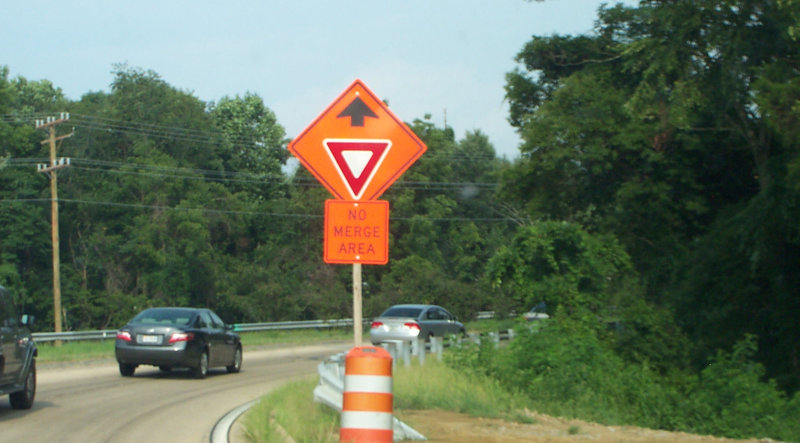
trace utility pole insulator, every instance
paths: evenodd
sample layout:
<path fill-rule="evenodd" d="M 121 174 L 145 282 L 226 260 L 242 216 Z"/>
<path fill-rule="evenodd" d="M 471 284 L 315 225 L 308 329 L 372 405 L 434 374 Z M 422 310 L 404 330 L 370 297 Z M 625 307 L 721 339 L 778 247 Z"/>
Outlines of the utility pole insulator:
<path fill-rule="evenodd" d="M 56 163 L 53 165 L 41 164 L 37 164 L 37 172 L 41 172 L 45 173 L 51 171 L 65 168 L 71 166 L 71 158 L 66 158 L 62 157 L 57 159 Z"/>

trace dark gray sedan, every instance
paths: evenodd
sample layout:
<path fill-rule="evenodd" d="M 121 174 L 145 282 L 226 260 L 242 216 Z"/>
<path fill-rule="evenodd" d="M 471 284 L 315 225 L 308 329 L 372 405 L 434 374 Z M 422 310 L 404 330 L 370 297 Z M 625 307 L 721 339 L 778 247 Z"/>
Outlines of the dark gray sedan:
<path fill-rule="evenodd" d="M 392 306 L 372 321 L 370 331 L 371 342 L 375 345 L 388 340 L 411 340 L 421 337 L 428 341 L 432 336 L 443 337 L 450 335 L 465 335 L 464 325 L 460 322 L 447 310 L 437 305 L 419 304 L 404 304 Z"/>
<path fill-rule="evenodd" d="M 204 378 L 210 367 L 224 366 L 230 374 L 239 372 L 242 364 L 242 347 L 239 335 L 234 332 L 232 325 L 226 325 L 213 311 L 206 309 L 167 307 L 146 309 L 137 315 L 117 332 L 115 350 L 121 376 L 132 376 L 138 365 L 150 365 L 159 367 L 163 371 L 169 371 L 175 368 L 189 368 L 196 378 Z"/>

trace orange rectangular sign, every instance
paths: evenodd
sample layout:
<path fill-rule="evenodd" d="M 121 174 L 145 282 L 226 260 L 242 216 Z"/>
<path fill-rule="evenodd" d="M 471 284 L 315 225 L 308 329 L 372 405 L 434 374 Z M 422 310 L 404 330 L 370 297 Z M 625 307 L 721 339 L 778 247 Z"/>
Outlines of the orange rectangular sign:
<path fill-rule="evenodd" d="M 388 260 L 389 210 L 389 202 L 375 200 L 367 201 L 325 200 L 324 252 L 323 257 L 325 263 L 366 264 L 386 264 Z"/>

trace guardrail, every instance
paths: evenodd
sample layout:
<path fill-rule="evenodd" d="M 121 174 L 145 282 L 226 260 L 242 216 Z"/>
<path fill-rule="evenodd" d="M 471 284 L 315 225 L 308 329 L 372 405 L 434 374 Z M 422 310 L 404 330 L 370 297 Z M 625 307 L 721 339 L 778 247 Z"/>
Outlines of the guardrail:
<path fill-rule="evenodd" d="M 251 332 L 277 330 L 323 329 L 353 326 L 353 319 L 336 319 L 334 320 L 318 320 L 277 322 L 249 323 L 235 324 L 233 329 L 237 332 Z M 40 342 L 64 341 L 97 340 L 114 339 L 116 336 L 117 329 L 108 329 L 110 330 L 57 332 L 38 332 L 32 334 L 35 341 Z"/>
<path fill-rule="evenodd" d="M 345 327 L 351 327 L 353 323 L 353 319 L 334 319 L 330 320 L 318 320 L 296 321 L 253 323 L 234 324 L 234 330 L 237 332 L 252 332 L 276 330 L 323 329 Z M 117 329 L 110 329 L 106 330 L 89 331 L 51 332 L 37 332 L 32 334 L 35 341 L 40 342 L 64 341 L 97 340 L 114 339 L 116 336 Z M 364 325 L 369 324 L 370 320 L 364 319 Z M 507 333 L 505 330 L 498 333 L 503 334 Z M 506 337 L 500 337 L 499 340 L 506 339 Z"/>
<path fill-rule="evenodd" d="M 321 403 L 341 413 L 343 404 L 343 400 L 345 369 L 345 352 L 330 356 L 330 357 L 318 365 L 319 383 L 315 388 L 313 392 L 314 401 Z M 423 435 L 395 417 L 393 417 L 393 432 L 395 441 L 402 440 L 427 440 Z"/>
<path fill-rule="evenodd" d="M 349 327 L 353 325 L 353 319 L 339 319 L 335 320 L 319 320 L 297 321 L 254 323 L 236 324 L 234 329 L 238 332 L 249 332 L 257 331 L 280 330 L 307 329 L 321 329 L 343 327 Z M 363 324 L 368 324 L 366 319 Z"/>
<path fill-rule="evenodd" d="M 65 341 L 94 340 L 99 340 L 115 338 L 117 329 L 111 330 L 85 331 L 60 332 L 62 333 L 50 332 L 38 332 L 32 334 L 34 341 L 39 342 L 48 342 L 60 340 Z"/>
<path fill-rule="evenodd" d="M 452 345 L 466 342 L 480 344 L 483 339 L 489 340 L 497 345 L 501 340 L 514 340 L 514 330 L 501 330 L 482 334 L 470 334 L 466 337 L 447 342 L 441 337 L 432 337 L 427 347 L 424 339 L 419 338 L 414 340 L 394 340 L 381 343 L 382 347 L 388 350 L 392 357 L 393 364 L 397 364 L 398 360 L 402 360 L 406 367 L 411 366 L 412 357 L 416 357 L 419 364 L 424 366 L 427 352 L 437 356 L 441 361 L 443 348 Z M 345 353 L 343 352 L 329 357 L 318 365 L 319 381 L 313 392 L 314 401 L 325 405 L 339 412 L 342 412 L 345 371 Z M 393 416 L 393 426 L 394 440 L 427 440 L 423 435 Z"/>

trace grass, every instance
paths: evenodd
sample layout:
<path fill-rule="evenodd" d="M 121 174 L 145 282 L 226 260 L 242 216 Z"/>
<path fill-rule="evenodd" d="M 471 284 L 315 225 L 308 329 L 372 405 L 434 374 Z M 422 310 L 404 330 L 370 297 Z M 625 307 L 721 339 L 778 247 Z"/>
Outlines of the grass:
<path fill-rule="evenodd" d="M 395 408 L 400 410 L 405 409 L 435 409 L 458 412 L 474 416 L 494 418 L 516 419 L 514 412 L 525 407 L 523 397 L 509 393 L 489 378 L 456 370 L 444 364 L 429 358 L 424 366 L 413 365 L 409 367 L 398 365 L 394 376 Z"/>
<path fill-rule="evenodd" d="M 243 346 L 248 347 L 252 347 L 282 344 L 289 344 L 298 345 L 319 343 L 328 341 L 349 340 L 353 340 L 353 332 L 352 328 L 330 328 L 326 329 L 305 329 L 266 331 L 252 332 L 240 332 L 242 340 Z"/>
<path fill-rule="evenodd" d="M 263 397 L 243 416 L 243 422 L 245 437 L 248 441 L 257 442 L 265 442 L 284 441 L 288 433 L 295 441 L 310 442 L 338 442 L 339 420 L 339 413 L 333 409 L 318 403 L 313 402 L 313 390 L 317 383 L 318 378 L 314 376 L 305 378 L 286 384 Z"/>
<path fill-rule="evenodd" d="M 81 361 L 97 360 L 109 358 L 113 358 L 114 354 L 114 340 L 108 339 L 107 340 L 62 342 L 61 346 L 56 346 L 51 342 L 43 342 L 37 343 L 38 353 L 37 361 L 40 363 L 51 363 Z"/>
<path fill-rule="evenodd" d="M 520 321 L 516 318 L 507 318 L 505 319 L 494 319 L 478 320 L 465 322 L 465 329 L 469 332 L 473 332 L 498 331 L 512 329 Z"/>
<path fill-rule="evenodd" d="M 532 419 L 519 413 L 525 402 L 522 397 L 509 393 L 487 378 L 467 375 L 461 371 L 457 371 L 433 359 L 428 359 L 424 366 L 413 365 L 408 367 L 398 365 L 393 376 L 394 412 L 402 420 L 402 410 L 436 409 L 459 412 L 474 416 L 489 417 L 530 423 Z M 296 381 L 281 387 L 263 397 L 243 417 L 246 438 L 251 442 L 281 441 L 289 434 L 295 441 L 310 442 L 338 442 L 339 422 L 339 412 L 313 401 L 313 390 L 318 381 L 318 376 Z"/>

